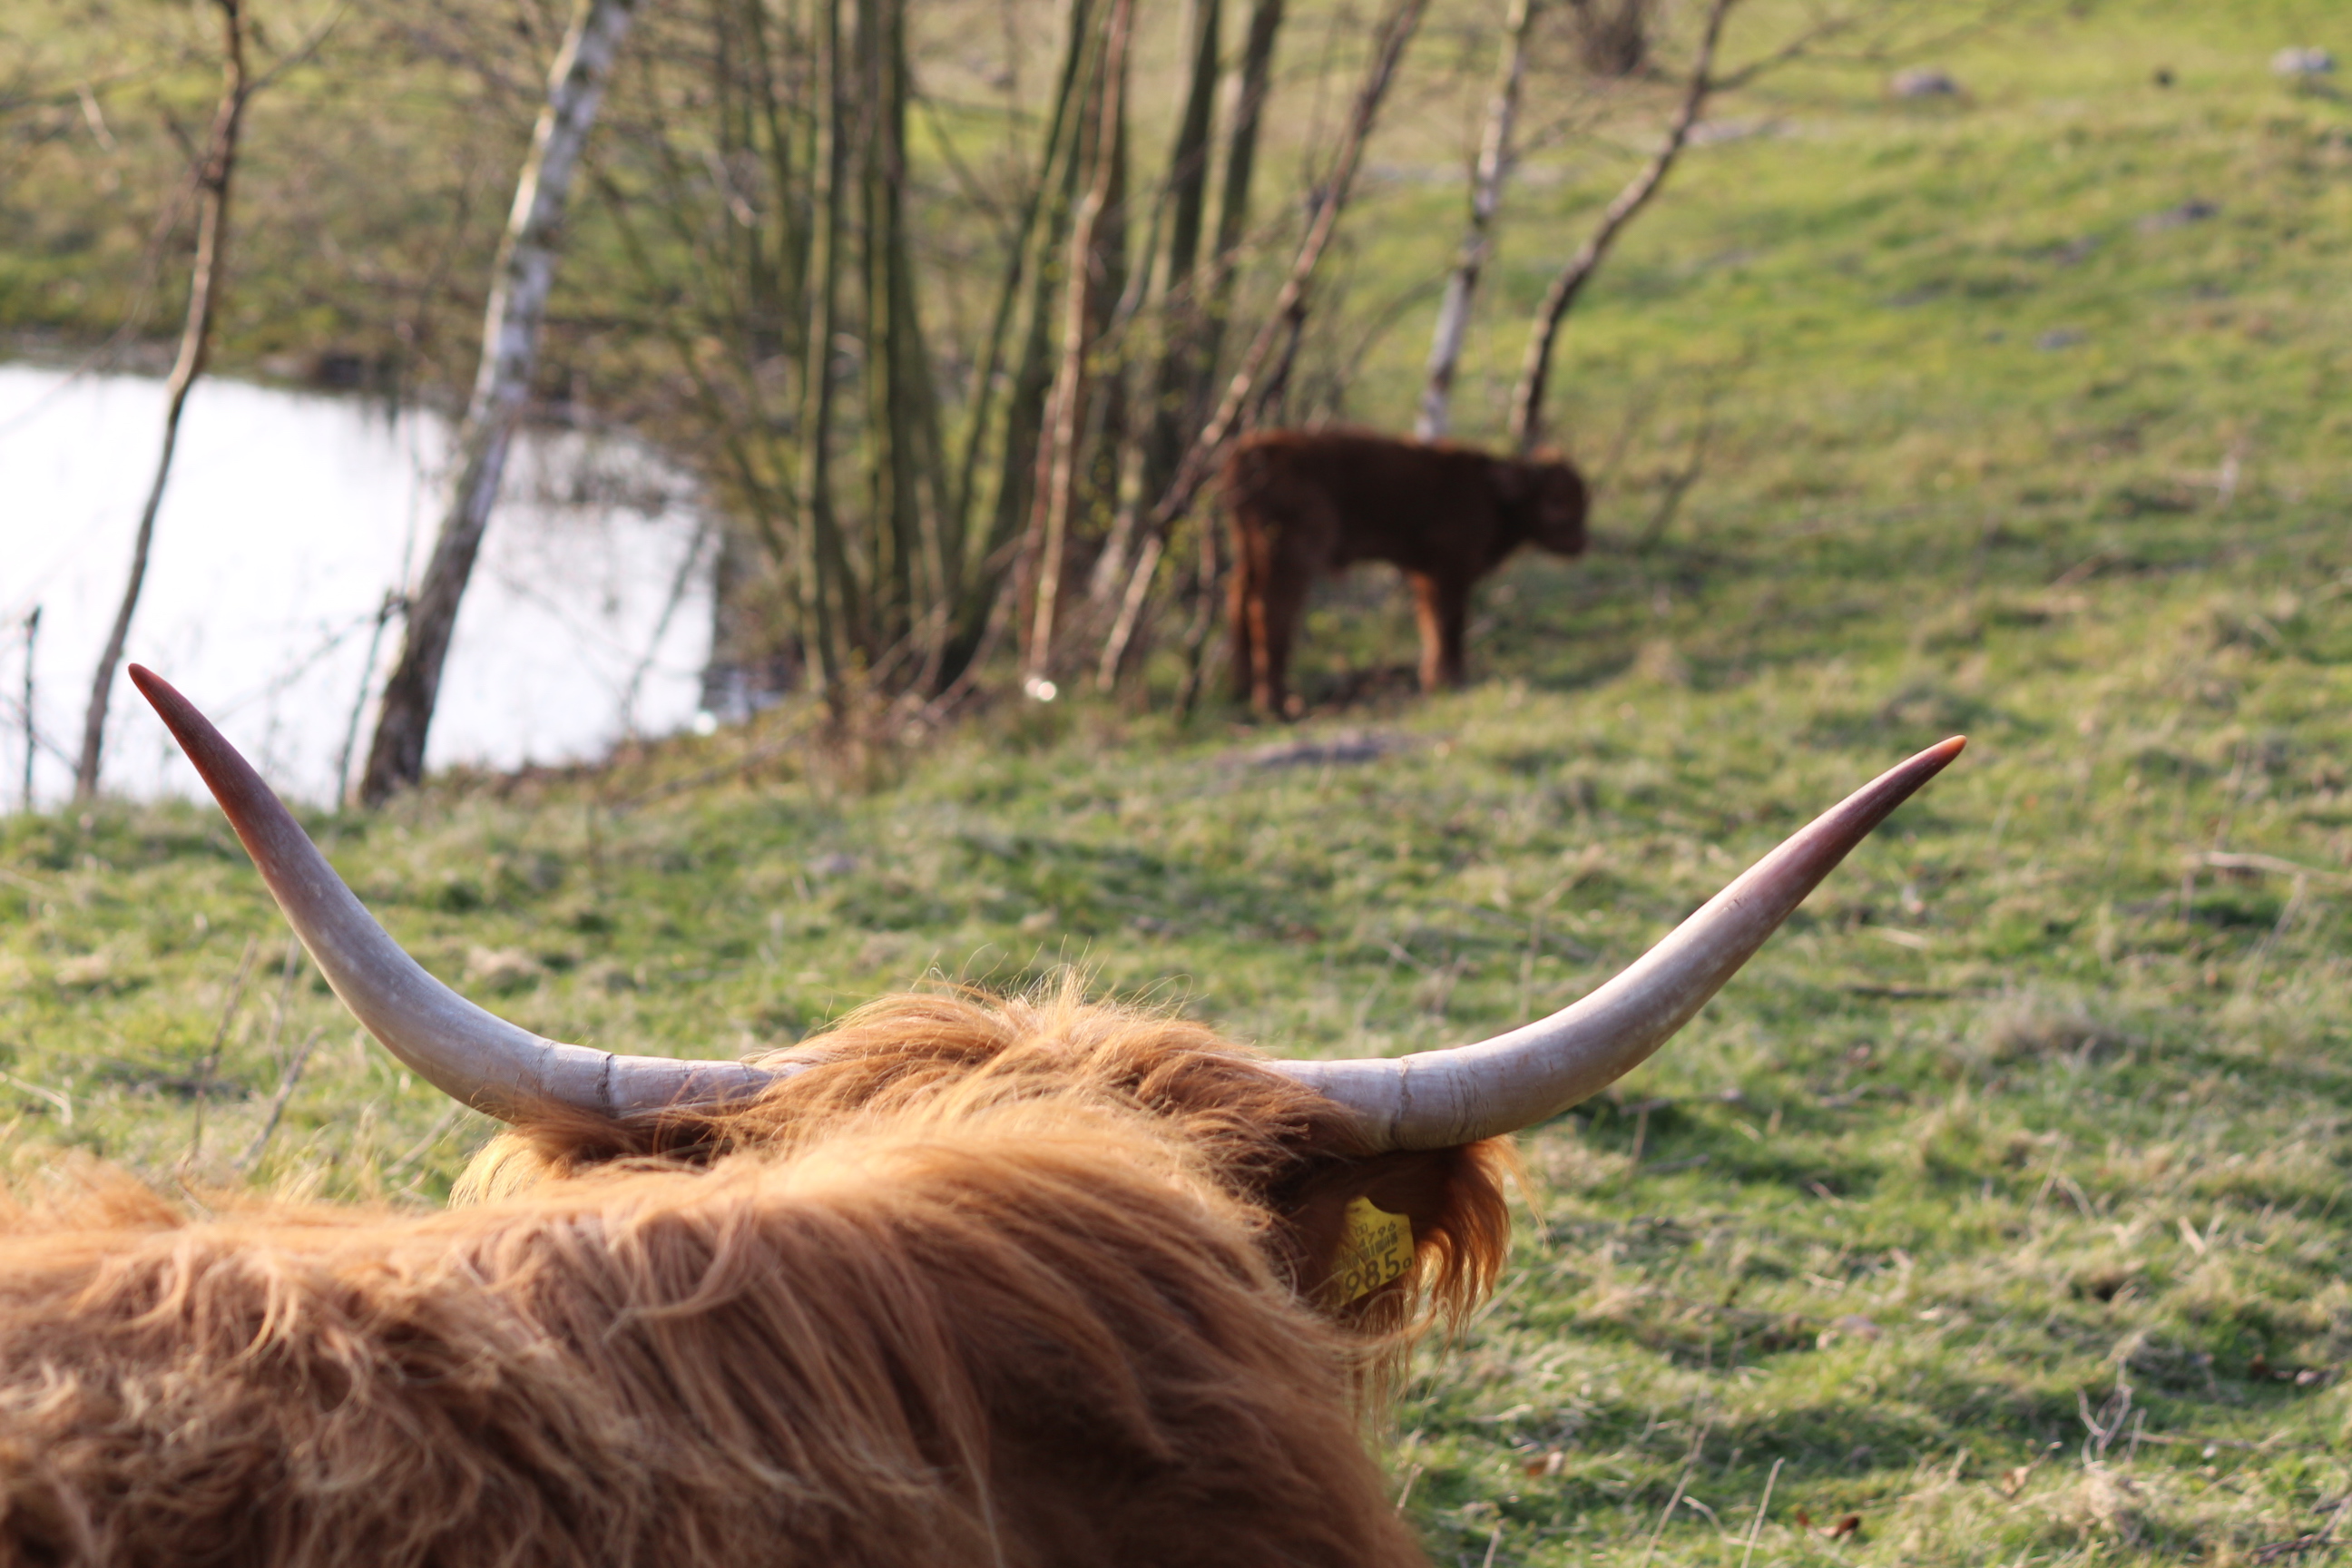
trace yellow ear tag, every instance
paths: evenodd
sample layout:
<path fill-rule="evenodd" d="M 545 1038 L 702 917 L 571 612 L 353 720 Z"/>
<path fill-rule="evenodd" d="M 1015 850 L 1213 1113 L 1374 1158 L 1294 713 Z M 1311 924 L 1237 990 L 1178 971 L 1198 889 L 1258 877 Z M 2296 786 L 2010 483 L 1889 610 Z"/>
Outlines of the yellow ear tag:
<path fill-rule="evenodd" d="M 1383 1211 L 1360 1195 L 1347 1205 L 1339 1249 L 1334 1262 L 1330 1289 L 1340 1304 L 1349 1303 L 1405 1275 L 1412 1267 L 1414 1252 L 1412 1225 L 1407 1216 Z"/>

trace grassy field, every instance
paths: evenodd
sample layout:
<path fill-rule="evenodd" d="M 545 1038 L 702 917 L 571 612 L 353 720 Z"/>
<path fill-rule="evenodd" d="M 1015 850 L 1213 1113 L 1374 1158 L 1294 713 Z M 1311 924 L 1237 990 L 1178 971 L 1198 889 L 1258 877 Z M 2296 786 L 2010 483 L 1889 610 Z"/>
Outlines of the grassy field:
<path fill-rule="evenodd" d="M 1603 477 L 1605 547 L 1580 563 L 1524 560 L 1486 593 L 1474 690 L 1427 703 L 1400 693 L 1411 627 L 1385 583 L 1336 588 L 1310 624 L 1302 727 L 1023 705 L 853 770 L 793 741 L 793 712 L 572 777 L 446 781 L 392 812 L 314 823 L 361 892 L 429 965 L 533 1029 L 628 1049 L 728 1053 L 793 1040 L 877 991 L 937 974 L 1018 987 L 1078 963 L 1103 991 L 1162 1002 L 1286 1053 L 1398 1053 L 1477 1035 L 1580 994 L 1815 810 L 1924 742 L 1966 731 L 1969 753 L 1853 859 L 1681 1039 L 1615 1093 L 1533 1133 L 1516 1264 L 1495 1306 L 1405 1390 L 1389 1439 L 1398 1488 L 1440 1563 L 2313 1563 L 2352 1509 L 2352 1207 L 2338 1201 L 2352 1161 L 2352 459 L 2347 459 L 2352 108 L 2267 77 L 2273 47 L 2331 39 L 2323 6 L 2139 5 L 2042 17 L 1951 56 L 1969 100 L 1914 110 L 1853 76 L 1792 77 L 1736 106 L 1759 133 L 1706 148 L 1571 328 L 1562 395 L 1574 448 Z M 209 810 L 114 807 L 0 826 L 0 1136 L 26 1183 L 77 1149 L 193 1188 L 240 1184 L 433 1204 L 488 1131 L 365 1046 L 286 940 L 249 865 Z M 1470 400 L 1475 426 L 1545 253 L 1610 176 L 1531 194 Z M 1349 264 L 1402 288 L 1442 249 L 1454 195 L 1398 185 Z M 1426 310 L 1363 347 L 1352 411 L 1392 422 L 1409 403 Z M 1695 448 L 1705 470 L 1654 545 L 1632 548 Z M 273 1137 L 246 1162 L 295 1061 L 302 1064 Z"/>

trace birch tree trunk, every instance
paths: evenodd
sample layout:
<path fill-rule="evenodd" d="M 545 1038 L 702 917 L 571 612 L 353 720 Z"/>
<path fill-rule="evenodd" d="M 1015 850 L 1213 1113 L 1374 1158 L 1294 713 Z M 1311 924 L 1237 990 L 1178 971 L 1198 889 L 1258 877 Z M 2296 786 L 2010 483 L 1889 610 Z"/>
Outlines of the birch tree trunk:
<path fill-rule="evenodd" d="M 1024 645 L 1024 689 L 1034 697 L 1051 698 L 1055 689 L 1048 679 L 1081 461 L 1082 418 L 1088 395 L 1088 354 L 1103 314 L 1100 299 L 1110 280 L 1103 276 L 1100 234 L 1114 196 L 1119 161 L 1119 132 L 1133 0 L 1114 0 L 1107 22 L 1093 125 L 1096 140 L 1092 174 L 1072 231 L 1066 289 L 1061 358 L 1050 405 L 1050 418 L 1039 456 L 1040 483 L 1034 525 L 1038 552 L 1030 623 Z"/>
<path fill-rule="evenodd" d="M 1678 157 L 1717 84 L 1713 77 L 1714 58 L 1726 18 L 1737 0 L 1710 0 L 1701 42 L 1681 103 L 1657 152 L 1610 205 L 1591 236 L 1555 279 L 1535 319 L 1512 405 L 1508 432 L 1515 450 L 1523 455 L 1532 450 L 1542 436 L 1542 408 L 1557 336 L 1562 321 L 1619 235 L 1658 191 Z"/>
<path fill-rule="evenodd" d="M 562 226 L 572 186 L 615 57 L 634 18 L 635 0 L 582 0 L 550 73 L 548 95 L 520 176 L 485 316 L 482 355 L 476 384 L 457 439 L 457 476 L 433 555 L 410 606 L 402 654 L 385 689 L 361 790 L 363 804 L 377 805 L 422 778 L 425 744 L 455 622 L 495 501 L 515 430 L 536 368 L 541 331 L 562 242 Z"/>
<path fill-rule="evenodd" d="M 1444 437 L 1448 430 L 1451 392 L 1466 337 L 1474 297 L 1493 247 L 1493 226 L 1512 161 L 1511 134 L 1526 71 L 1528 38 L 1537 9 L 1536 0 L 1512 0 L 1505 42 L 1473 184 L 1469 222 L 1438 313 L 1414 434 L 1424 442 Z"/>
<path fill-rule="evenodd" d="M 143 584 L 157 516 L 173 458 L 179 427 L 190 390 L 204 369 L 228 234 L 229 197 L 244 111 L 249 92 L 240 0 L 214 0 L 221 19 L 223 88 L 197 177 L 198 228 L 186 313 L 176 358 L 167 382 L 163 440 L 155 471 L 138 524 L 124 594 L 94 676 L 76 773 L 74 798 L 86 801 L 97 795 L 110 693 Z M 28 758 L 31 731 L 27 712 Z"/>

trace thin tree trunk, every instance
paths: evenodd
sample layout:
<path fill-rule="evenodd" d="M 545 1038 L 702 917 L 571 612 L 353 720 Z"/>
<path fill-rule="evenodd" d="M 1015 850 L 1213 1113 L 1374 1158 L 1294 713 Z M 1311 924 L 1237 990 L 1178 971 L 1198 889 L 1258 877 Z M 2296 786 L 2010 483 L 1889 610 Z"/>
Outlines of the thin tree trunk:
<path fill-rule="evenodd" d="M 1211 273 L 1205 290 L 1206 308 L 1197 396 L 1205 405 L 1221 353 L 1247 222 L 1258 135 L 1271 88 L 1274 51 L 1285 14 L 1285 0 L 1255 0 L 1244 42 L 1234 122 L 1227 147 Z"/>
<path fill-rule="evenodd" d="M 1049 427 L 1039 455 L 1041 482 L 1034 527 L 1038 542 L 1031 624 L 1024 652 L 1024 687 L 1033 695 L 1046 695 L 1058 605 L 1082 456 L 1083 417 L 1088 395 L 1087 360 L 1102 314 L 1098 299 L 1109 280 L 1103 277 L 1097 246 L 1117 181 L 1121 104 L 1133 0 L 1114 0 L 1106 25 L 1094 119 L 1094 168 L 1071 235 L 1060 363 L 1052 396 Z"/>
<path fill-rule="evenodd" d="M 89 800 L 98 792 L 109 700 L 143 584 L 157 514 L 168 479 L 187 397 L 208 356 L 210 329 L 225 263 L 231 184 L 248 89 L 240 0 L 214 0 L 221 19 L 223 89 L 198 175 L 198 227 L 187 310 L 177 356 L 168 380 L 163 440 L 154 476 L 141 515 L 124 594 L 94 676 L 76 774 L 75 799 Z"/>
<path fill-rule="evenodd" d="M 361 792 L 363 803 L 375 805 L 422 777 L 426 740 L 456 619 L 492 510 L 514 434 L 536 368 L 541 334 L 562 238 L 562 225 L 573 178 L 596 117 L 604 87 L 634 16 L 635 0 L 582 0 L 551 72 L 548 94 L 521 175 L 485 316 L 483 353 L 478 378 L 456 445 L 459 467 L 451 501 L 421 586 L 412 597 L 402 655 L 385 688 Z"/>
<path fill-rule="evenodd" d="M 1014 304 L 1024 324 L 1005 396 L 1002 435 L 991 450 L 996 477 L 987 526 L 971 533 L 965 551 L 971 572 L 952 615 L 954 631 L 941 672 L 943 691 L 954 689 L 991 652 L 1028 601 L 1034 562 L 1027 525 L 1034 515 L 1037 458 L 1054 374 L 1054 320 L 1057 263 L 1076 200 L 1086 140 L 1085 101 L 1091 89 L 1086 68 L 1092 52 L 1092 0 L 1069 0 L 1066 49 L 1023 243 L 1025 300 L 1015 296 L 1012 280 L 1001 300 L 1000 319 L 1009 331 Z M 976 507 L 977 451 L 968 451 L 963 466 L 965 505 Z M 968 437 L 977 446 L 988 431 L 976 422 Z"/>
<path fill-rule="evenodd" d="M 1522 455 L 1533 449 L 1542 436 L 1542 409 L 1556 340 L 1561 322 L 1618 236 L 1657 192 L 1683 150 L 1716 84 L 1712 78 L 1714 57 L 1726 19 L 1736 0 L 1711 0 L 1700 45 L 1681 104 L 1658 151 L 1611 204 L 1587 241 L 1556 277 L 1535 319 L 1511 407 L 1509 432 L 1514 448 Z"/>
<path fill-rule="evenodd" d="M 1397 68 L 1426 7 L 1427 0 L 1398 0 L 1379 33 L 1375 50 L 1330 174 L 1328 184 L 1269 316 L 1241 361 L 1218 407 L 1185 455 L 1170 489 L 1154 510 L 1154 529 L 1165 526 L 1187 510 L 1245 414 L 1254 412 L 1265 387 L 1280 379 L 1265 375 L 1276 344 L 1287 336 L 1294 344 L 1306 318 L 1312 277 L 1348 203 L 1362 153 Z"/>
<path fill-rule="evenodd" d="M 1397 0 L 1376 37 L 1374 51 L 1332 165 L 1328 184 L 1268 317 L 1240 362 L 1217 408 L 1192 443 L 1150 519 L 1150 536 L 1158 537 L 1189 509 L 1232 437 L 1263 406 L 1267 394 L 1281 385 L 1306 321 L 1312 277 L 1348 203 L 1363 151 L 1399 64 L 1426 7 L 1426 0 Z M 1108 640 L 1099 668 L 1117 668 L 1124 656 L 1124 641 Z M 1113 639 L 1132 636 L 1137 619 L 1122 616 L 1113 629 Z M 1214 593 L 1213 571 L 1197 586 L 1200 593 Z M 1279 361 L 1268 366 L 1278 342 L 1286 344 Z M 1197 669 L 1187 678 L 1187 690 L 1198 688 Z M 1213 548 L 1204 551 L 1203 562 L 1214 562 Z"/>
<path fill-rule="evenodd" d="M 810 686 L 839 715 L 842 650 L 835 587 L 845 595 L 845 560 L 832 504 L 831 453 L 835 389 L 833 372 L 840 265 L 844 244 L 850 140 L 845 121 L 850 107 L 841 57 L 840 0 L 817 0 L 826 102 L 818 113 L 825 147 L 807 295 L 811 316 L 803 346 L 800 527 L 796 536 L 795 573 L 801 609 L 802 633 Z"/>
<path fill-rule="evenodd" d="M 21 795 L 21 809 L 29 815 L 33 805 L 34 772 L 37 740 L 35 720 L 35 700 L 36 694 L 34 663 L 42 608 L 37 605 L 28 614 L 24 624 L 25 655 L 22 700 L 25 745 Z"/>
<path fill-rule="evenodd" d="M 1188 89 L 1169 162 L 1168 184 L 1172 212 L 1165 269 L 1161 281 L 1164 344 L 1150 388 L 1138 479 L 1122 496 L 1113 532 L 1093 571 L 1090 593 L 1098 608 L 1115 600 L 1129 576 L 1130 557 L 1143 507 L 1162 492 L 1189 439 L 1201 374 L 1198 362 L 1203 320 L 1198 266 L 1204 223 L 1219 59 L 1222 0 L 1189 0 L 1186 26 L 1190 68 Z M 1122 601 L 1119 619 L 1132 620 Z"/>
<path fill-rule="evenodd" d="M 1465 340 L 1474 297 L 1493 247 L 1493 226 L 1512 163 L 1511 133 L 1525 76 L 1528 36 L 1538 7 L 1535 0 L 1513 0 L 1504 46 L 1474 180 L 1469 222 L 1437 316 L 1414 434 L 1420 440 L 1435 440 L 1448 432 L 1451 393 Z"/>

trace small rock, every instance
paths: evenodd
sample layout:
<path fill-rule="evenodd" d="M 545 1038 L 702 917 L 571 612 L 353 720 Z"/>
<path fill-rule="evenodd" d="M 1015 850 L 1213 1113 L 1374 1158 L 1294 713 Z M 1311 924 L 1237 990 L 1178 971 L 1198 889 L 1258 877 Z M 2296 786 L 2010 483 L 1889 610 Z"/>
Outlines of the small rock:
<path fill-rule="evenodd" d="M 2192 199 L 2139 219 L 2136 226 L 2143 233 L 2154 233 L 2185 226 L 2217 216 L 2221 210 L 2218 204 L 2201 199 Z"/>
<path fill-rule="evenodd" d="M 1339 731 L 1324 739 L 1281 742 L 1257 748 L 1226 759 L 1255 768 L 1269 769 L 1330 764 L 1352 764 L 1374 761 L 1407 748 L 1411 742 L 1403 736 L 1370 731 Z"/>
<path fill-rule="evenodd" d="M 2335 57 L 2326 48 L 2308 47 L 2290 47 L 2281 49 L 2271 58 L 2270 69 L 2275 76 L 2291 79 L 2307 79 L 2332 74 L 2336 68 Z"/>
<path fill-rule="evenodd" d="M 1917 100 L 1960 96 L 1961 89 L 1955 78 L 1941 68 L 1922 67 L 1907 68 L 1895 73 L 1889 82 L 1889 92 L 1895 99 Z"/>

